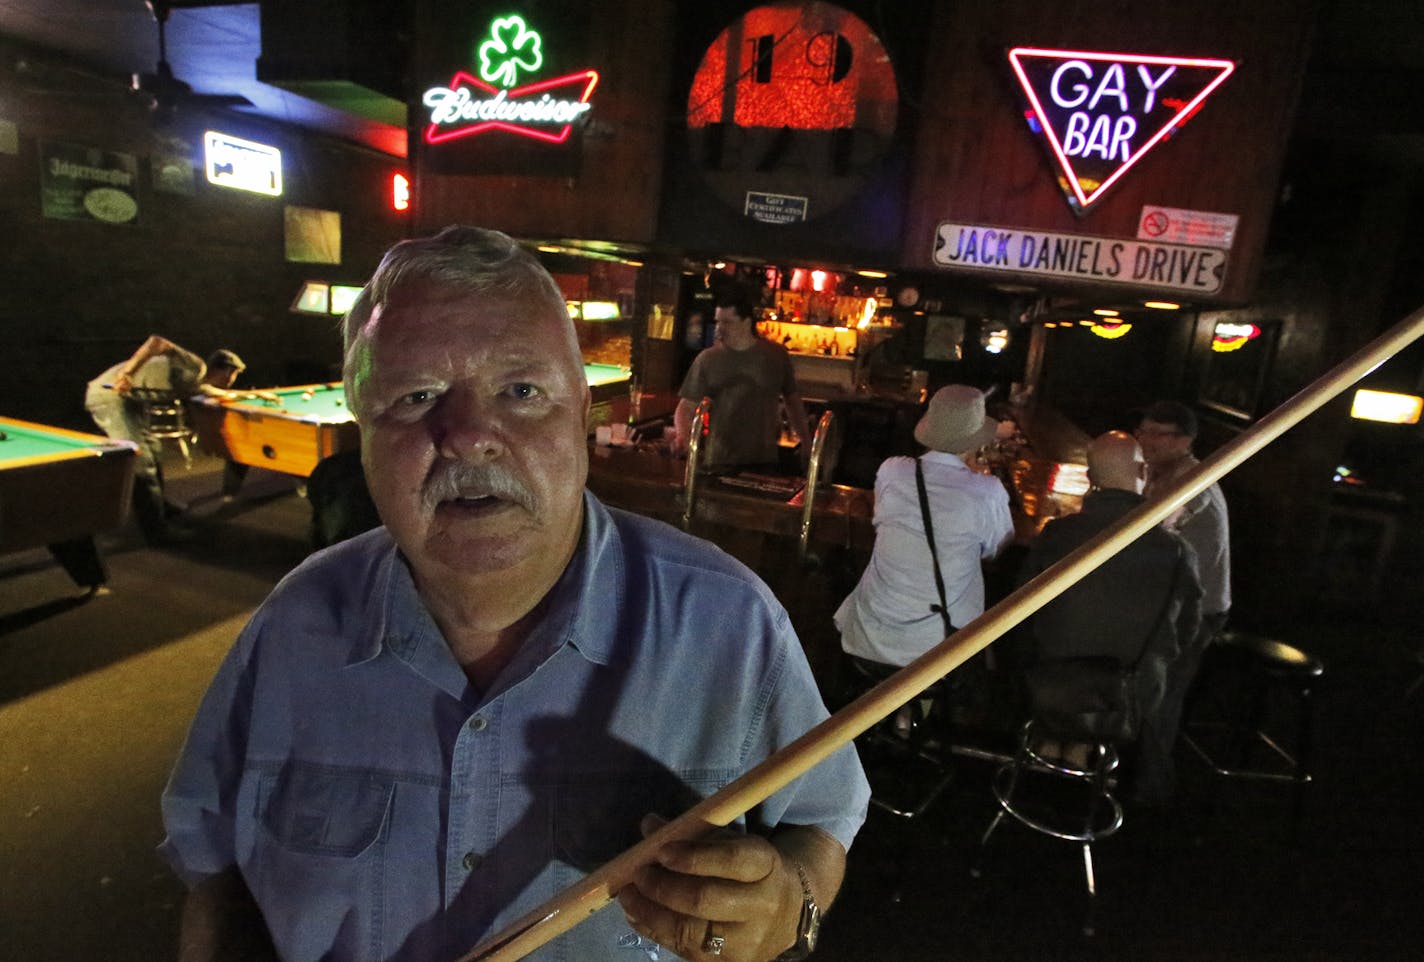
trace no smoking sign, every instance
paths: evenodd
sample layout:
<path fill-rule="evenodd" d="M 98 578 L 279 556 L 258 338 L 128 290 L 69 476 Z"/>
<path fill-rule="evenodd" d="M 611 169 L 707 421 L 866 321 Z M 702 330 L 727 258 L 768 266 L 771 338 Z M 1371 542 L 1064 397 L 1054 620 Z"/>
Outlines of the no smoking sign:
<path fill-rule="evenodd" d="M 1137 237 L 1141 240 L 1213 247 L 1229 250 L 1233 245 L 1239 219 L 1236 214 L 1196 211 L 1145 205 L 1140 216 Z"/>

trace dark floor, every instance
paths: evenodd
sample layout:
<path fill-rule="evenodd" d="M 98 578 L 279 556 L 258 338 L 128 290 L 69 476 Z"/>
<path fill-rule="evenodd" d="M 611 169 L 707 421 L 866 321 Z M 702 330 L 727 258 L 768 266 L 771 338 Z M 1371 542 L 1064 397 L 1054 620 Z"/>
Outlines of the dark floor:
<path fill-rule="evenodd" d="M 961 759 L 949 790 L 922 820 L 909 824 L 875 812 L 856 844 L 842 898 L 827 921 L 819 957 L 827 962 L 966 959 L 1414 959 L 1424 945 L 1424 916 L 1417 887 L 1424 867 L 1424 829 L 1420 829 L 1424 689 L 1407 700 L 1404 693 L 1422 670 L 1415 653 L 1424 636 L 1369 622 L 1368 615 L 1310 613 L 1279 633 L 1325 660 L 1328 672 L 1318 694 L 1314 783 L 1293 842 L 1289 791 L 1274 784 L 1214 784 L 1201 768 L 1183 759 L 1181 801 L 1171 813 L 1130 813 L 1120 834 L 1097 845 L 1098 935 L 1080 935 L 1085 896 L 1078 848 L 1007 824 L 996 833 L 980 880 L 969 876 L 975 845 L 993 812 L 987 762 Z M 237 502 L 221 502 L 215 463 L 202 458 L 192 471 L 170 464 L 170 490 L 192 506 L 197 535 L 179 548 L 149 549 L 128 529 L 102 538 L 112 589 L 85 601 L 42 550 L 0 559 L 0 959 L 141 962 L 171 958 L 180 889 L 152 851 L 160 837 L 157 796 L 200 693 L 237 630 L 274 582 L 306 553 L 310 511 L 289 479 L 254 473 Z"/>
<path fill-rule="evenodd" d="M 1095 937 L 1081 936 L 1087 899 L 1079 845 L 1039 835 L 1007 819 L 994 833 L 978 880 L 970 876 L 979 841 L 995 810 L 989 782 L 993 763 L 960 759 L 954 784 L 921 820 L 908 823 L 875 810 L 855 846 L 849 880 L 827 924 L 823 959 L 842 961 L 891 959 L 1415 959 L 1424 953 L 1424 919 L 1418 894 L 1424 856 L 1420 798 L 1424 785 L 1424 688 L 1410 690 L 1424 672 L 1418 649 L 1424 636 L 1406 637 L 1396 630 L 1339 614 L 1298 623 L 1282 634 L 1327 665 L 1315 704 L 1314 782 L 1307 787 L 1299 823 L 1292 823 L 1292 785 L 1260 781 L 1222 781 L 1180 747 L 1178 798 L 1165 810 L 1128 810 L 1121 832 L 1093 846 L 1098 890 Z M 1288 737 L 1292 699 L 1278 693 L 1271 703 L 1274 733 Z"/>

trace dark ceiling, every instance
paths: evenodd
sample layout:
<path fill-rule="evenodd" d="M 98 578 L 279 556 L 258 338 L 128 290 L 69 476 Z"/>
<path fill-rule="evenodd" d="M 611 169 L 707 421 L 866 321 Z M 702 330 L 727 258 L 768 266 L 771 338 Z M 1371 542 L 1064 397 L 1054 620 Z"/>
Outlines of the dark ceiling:
<path fill-rule="evenodd" d="M 346 52 L 357 68 L 383 56 L 403 56 L 395 32 L 370 22 L 402 17 L 412 4 L 398 0 L 283 0 L 267 4 L 269 19 L 288 18 L 280 29 L 270 29 L 266 51 L 259 3 L 230 3 L 219 0 L 168 0 L 168 58 L 176 75 L 200 93 L 239 93 L 254 105 L 237 109 L 351 140 L 395 156 L 407 155 L 400 89 L 361 102 L 355 95 L 370 94 L 339 78 L 323 84 L 319 75 L 279 86 L 258 80 L 259 58 L 282 59 L 300 72 L 304 61 L 319 61 L 342 36 L 357 46 Z M 1300 125 L 1341 135 L 1390 139 L 1393 151 L 1424 159 L 1424 99 L 1416 94 L 1424 85 L 1424 23 L 1418 0 L 1301 0 L 1302 9 L 1318 9 L 1316 41 L 1300 111 Z M 157 24 L 146 0 L 0 0 L 0 34 L 62 52 L 77 62 L 120 78 L 153 70 L 158 57 Z M 364 46 L 350 35 L 365 31 Z M 286 48 L 273 57 L 275 44 Z"/>
<path fill-rule="evenodd" d="M 363 104 L 352 100 L 356 86 L 336 79 L 319 88 L 312 84 L 287 84 L 309 95 L 257 80 L 258 60 L 264 52 L 259 3 L 223 3 L 210 0 L 177 0 L 168 3 L 167 57 L 175 75 L 200 94 L 242 94 L 253 106 L 232 108 L 356 142 L 394 156 L 406 156 L 406 136 L 398 100 L 370 95 Z M 0 34 L 68 55 L 76 63 L 119 78 L 153 72 L 159 57 L 158 30 L 153 10 L 142 0 L 0 0 Z M 314 28 L 298 41 L 317 57 L 330 42 L 330 33 Z M 331 3 L 315 5 L 337 11 L 351 10 L 355 4 Z M 386 7 L 403 7 L 393 0 Z"/>

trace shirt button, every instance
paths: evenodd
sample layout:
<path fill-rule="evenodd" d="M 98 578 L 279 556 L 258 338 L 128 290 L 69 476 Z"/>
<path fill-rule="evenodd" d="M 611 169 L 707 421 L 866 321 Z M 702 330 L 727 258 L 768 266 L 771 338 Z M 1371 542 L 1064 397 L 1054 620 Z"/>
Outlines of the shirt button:
<path fill-rule="evenodd" d="M 476 869 L 483 859 L 478 853 L 472 851 L 466 853 L 463 857 L 462 864 L 466 871 L 472 871 Z"/>
<path fill-rule="evenodd" d="M 482 716 L 477 715 L 470 719 L 468 726 L 472 731 L 479 732 L 484 730 L 488 727 L 488 722 L 486 718 Z"/>

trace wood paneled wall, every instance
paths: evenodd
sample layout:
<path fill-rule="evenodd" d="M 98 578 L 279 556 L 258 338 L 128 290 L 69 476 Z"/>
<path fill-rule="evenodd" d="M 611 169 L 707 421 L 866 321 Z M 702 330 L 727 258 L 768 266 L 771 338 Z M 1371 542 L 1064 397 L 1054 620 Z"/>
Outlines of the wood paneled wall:
<path fill-rule="evenodd" d="M 337 318 L 294 314 L 289 309 L 305 279 L 362 285 L 386 247 L 406 234 L 407 223 L 389 207 L 389 176 L 406 165 L 400 160 L 234 112 L 182 110 L 171 119 L 159 119 L 117 82 L 83 83 L 70 64 L 49 69 L 42 54 L 30 51 L 31 76 L 0 75 L 0 117 L 16 126 L 16 152 L 0 152 L 0 409 L 8 415 L 87 430 L 94 428 L 83 408 L 85 382 L 135 350 L 148 333 L 160 333 L 203 355 L 222 345 L 236 350 L 250 364 L 241 384 L 279 384 L 294 371 L 324 372 L 339 368 L 341 357 Z M 47 218 L 41 207 L 41 144 L 53 142 L 80 145 L 137 157 L 137 219 L 125 224 Z M 191 196 L 156 191 L 152 175 L 154 156 L 175 135 L 201 167 L 203 130 L 210 128 L 279 147 L 283 153 L 285 190 L 281 197 L 268 197 L 212 186 L 195 170 Z M 298 264 L 285 261 L 284 209 L 289 204 L 340 212 L 342 241 L 341 264 Z M 67 86 L 49 91 L 51 76 Z"/>
<path fill-rule="evenodd" d="M 421 162 L 423 146 L 414 126 L 410 142 L 417 172 L 415 204 L 422 229 L 432 230 L 456 222 L 496 228 L 520 237 L 587 238 L 609 241 L 648 242 L 654 235 L 666 124 L 664 111 L 670 67 L 667 51 L 672 48 L 673 4 L 664 0 L 635 0 L 594 4 L 573 0 L 558 9 L 545 5 L 546 16 L 592 6 L 584 39 L 588 62 L 559 65 L 561 72 L 592 67 L 601 73 L 589 124 L 570 146 L 581 153 L 576 177 L 436 174 Z M 509 12 L 502 6 L 470 6 L 468 24 L 441 24 L 439 30 L 478 30 L 481 17 Z M 421 124 L 419 111 L 412 108 L 413 125 Z M 516 135 L 494 133 L 482 136 L 510 138 Z M 419 29 L 437 29 L 424 23 Z"/>
<path fill-rule="evenodd" d="M 1256 280 L 1310 38 L 1311 4 L 1302 0 L 1204 0 L 1188 3 L 1159 0 L 1071 2 L 1060 0 L 1008 0 L 990 4 L 938 4 L 932 26 L 935 43 L 927 65 L 903 259 L 910 266 L 932 269 L 936 226 L 943 221 L 986 224 L 1118 238 L 1134 238 L 1144 204 L 1240 215 L 1222 291 L 1204 301 L 1230 304 L 1248 300 Z M 1047 150 L 1025 123 L 1023 105 L 1006 57 L 1009 48 L 1023 46 L 1233 59 L 1238 68 L 1171 140 L 1159 144 L 1080 219 L 1074 215 L 1057 183 Z M 1051 287 L 1065 283 L 1027 275 L 1026 282 Z M 1014 278 L 1001 272 L 964 271 L 1000 280 Z"/>

